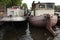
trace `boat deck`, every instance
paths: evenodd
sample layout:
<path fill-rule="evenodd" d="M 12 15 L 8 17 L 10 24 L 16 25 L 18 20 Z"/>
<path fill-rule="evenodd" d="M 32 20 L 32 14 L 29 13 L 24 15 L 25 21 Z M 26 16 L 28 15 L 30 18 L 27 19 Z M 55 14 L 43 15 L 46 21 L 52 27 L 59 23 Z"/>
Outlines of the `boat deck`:
<path fill-rule="evenodd" d="M 26 19 L 26 17 L 4 17 L 0 19 L 0 22 L 5 21 L 3 22 L 8 21 L 6 22 L 15 21 L 25 21 Z"/>

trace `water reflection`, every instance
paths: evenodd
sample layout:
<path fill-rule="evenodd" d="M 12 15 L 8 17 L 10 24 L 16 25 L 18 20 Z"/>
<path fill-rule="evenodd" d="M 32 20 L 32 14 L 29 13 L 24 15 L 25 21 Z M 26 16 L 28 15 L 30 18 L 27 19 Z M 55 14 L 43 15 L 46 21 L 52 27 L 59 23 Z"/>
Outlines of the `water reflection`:
<path fill-rule="evenodd" d="M 35 27 L 30 26 L 31 35 L 34 40 L 52 40 L 53 38 L 49 31 L 47 31 L 47 30 L 43 28 Z"/>
<path fill-rule="evenodd" d="M 60 39 L 60 28 L 56 28 L 56 32 L 59 33 L 59 35 L 53 39 L 52 35 L 50 34 L 50 32 L 44 28 L 34 27 L 33 26 L 29 26 L 29 23 L 24 23 L 24 22 L 17 23 L 16 21 L 13 25 L 12 23 L 5 23 L 5 24 L 4 23 L 2 27 L 4 27 L 0 30 L 0 40 L 59 40 Z M 7 24 L 9 24 L 7 25 Z M 16 23 L 17 23 L 17 24 Z M 26 25 L 27 24 L 27 25 Z M 1 27 L 1 26 L 0 27 Z"/>
<path fill-rule="evenodd" d="M 27 25 L 26 34 L 22 36 L 23 37 L 19 40 L 33 40 L 31 37 L 29 29 L 29 23 L 27 23 Z"/>
<path fill-rule="evenodd" d="M 4 30 L 0 30 L 0 40 L 3 40 Z"/>
<path fill-rule="evenodd" d="M 3 34 L 3 38 L 2 38 L 3 40 L 19 40 L 22 36 L 23 35 L 26 33 L 25 31 L 26 30 L 26 22 L 6 22 L 2 25 L 2 27 L 0 31 L 1 31 L 1 34 L 0 35 L 2 35 Z M 2 31 L 1 30 L 4 29 L 4 32 L 2 33 Z M 1 38 L 2 36 L 0 37 Z M 1 26 L 0 27 L 1 27 Z M 4 33 L 4 34 L 3 33 Z"/>

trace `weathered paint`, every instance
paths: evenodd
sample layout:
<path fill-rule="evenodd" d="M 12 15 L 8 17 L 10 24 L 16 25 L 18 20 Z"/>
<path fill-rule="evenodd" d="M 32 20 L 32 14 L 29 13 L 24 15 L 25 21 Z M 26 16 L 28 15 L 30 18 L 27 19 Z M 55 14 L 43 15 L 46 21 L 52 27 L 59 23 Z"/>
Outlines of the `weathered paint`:
<path fill-rule="evenodd" d="M 44 14 L 46 15 L 37 16 L 29 17 L 29 21 L 32 26 L 40 27 L 44 27 L 53 34 L 54 37 L 56 35 L 54 30 L 51 28 L 54 27 L 56 25 L 57 21 L 58 20 L 56 15 Z"/>

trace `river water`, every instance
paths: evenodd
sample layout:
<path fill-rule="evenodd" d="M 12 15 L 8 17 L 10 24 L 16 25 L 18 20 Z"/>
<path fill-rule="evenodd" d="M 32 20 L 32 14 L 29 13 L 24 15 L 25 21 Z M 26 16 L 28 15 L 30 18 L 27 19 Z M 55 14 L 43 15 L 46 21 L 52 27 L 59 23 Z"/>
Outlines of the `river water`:
<path fill-rule="evenodd" d="M 59 33 L 58 36 L 55 37 L 53 38 L 51 34 L 49 31 L 43 28 L 33 27 L 32 26 L 29 26 L 29 23 L 24 23 L 25 22 L 17 23 L 17 24 L 16 23 L 13 24 L 13 23 L 6 23 L 1 26 L 0 26 L 0 40 L 60 40 L 60 28 L 57 28 L 57 26 L 56 26 L 56 32 Z M 58 26 L 58 27 L 60 27 Z"/>

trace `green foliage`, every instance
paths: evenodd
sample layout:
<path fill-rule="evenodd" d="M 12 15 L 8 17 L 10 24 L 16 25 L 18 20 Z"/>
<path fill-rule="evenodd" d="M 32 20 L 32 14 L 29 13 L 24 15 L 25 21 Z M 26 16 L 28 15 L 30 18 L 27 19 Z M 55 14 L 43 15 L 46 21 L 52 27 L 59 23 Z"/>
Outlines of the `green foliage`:
<path fill-rule="evenodd" d="M 28 8 L 26 3 L 23 3 L 22 5 L 25 9 Z"/>
<path fill-rule="evenodd" d="M 56 5 L 58 6 L 55 6 L 55 10 L 60 10 L 60 5 Z"/>
<path fill-rule="evenodd" d="M 4 6 L 5 6 L 10 3 L 11 3 L 11 0 L 0 0 L 1 4 L 2 2 Z"/>
<path fill-rule="evenodd" d="M 22 0 L 18 0 L 16 3 L 17 6 L 21 6 L 22 2 Z"/>
<path fill-rule="evenodd" d="M 22 2 L 22 0 L 0 0 L 0 5 L 2 2 L 4 6 L 21 6 Z"/>
<path fill-rule="evenodd" d="M 12 1 L 12 5 L 15 6 L 16 5 L 17 6 L 21 6 L 22 2 L 22 0 L 10 0 Z"/>
<path fill-rule="evenodd" d="M 26 3 L 25 3 L 22 4 L 22 1 L 23 0 L 0 0 L 0 5 L 2 3 L 5 7 L 9 7 L 16 6 L 21 6 L 21 4 L 23 5 L 22 6 L 26 9 L 27 8 L 28 8 Z"/>

